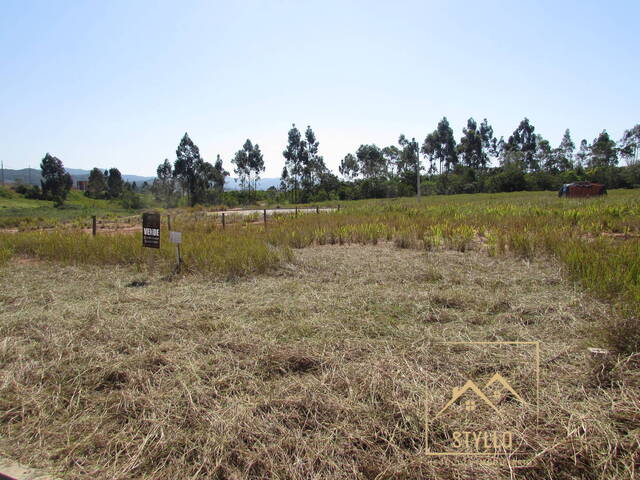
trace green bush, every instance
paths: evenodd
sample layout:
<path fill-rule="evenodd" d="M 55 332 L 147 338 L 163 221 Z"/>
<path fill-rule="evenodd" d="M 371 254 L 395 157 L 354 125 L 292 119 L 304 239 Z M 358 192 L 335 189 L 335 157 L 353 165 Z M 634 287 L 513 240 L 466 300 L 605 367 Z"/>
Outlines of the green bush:
<path fill-rule="evenodd" d="M 149 207 L 145 202 L 143 196 L 129 190 L 125 190 L 122 194 L 119 201 L 123 208 L 133 210 L 137 210 Z"/>

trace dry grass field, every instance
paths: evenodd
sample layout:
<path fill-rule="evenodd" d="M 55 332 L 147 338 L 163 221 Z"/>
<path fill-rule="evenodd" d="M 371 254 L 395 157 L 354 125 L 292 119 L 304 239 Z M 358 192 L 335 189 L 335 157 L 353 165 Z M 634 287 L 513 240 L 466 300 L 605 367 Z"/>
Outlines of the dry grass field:
<path fill-rule="evenodd" d="M 64 265 L 15 254 L 0 271 L 0 453 L 23 463 L 43 468 L 69 479 L 275 478 L 280 479 L 624 479 L 637 479 L 640 456 L 640 380 L 638 355 L 591 355 L 593 327 L 621 313 L 569 279 L 565 265 L 548 256 L 489 255 L 483 249 L 406 249 L 382 240 L 374 245 L 316 245 L 294 250 L 281 265 L 255 274 L 225 278 L 197 272 L 171 278 L 144 265 Z M 540 415 L 537 429 L 525 431 L 531 454 L 517 464 L 513 458 L 433 457 L 425 456 L 425 412 L 433 396 L 429 386 L 456 375 L 461 365 L 474 370 L 464 349 L 447 359 L 437 347 L 438 341 L 540 341 Z M 527 406 L 519 417 L 523 423 L 534 415 L 534 406 Z M 506 372 L 516 381 L 524 372 Z M 135 288 L 131 282 L 147 282 Z"/>

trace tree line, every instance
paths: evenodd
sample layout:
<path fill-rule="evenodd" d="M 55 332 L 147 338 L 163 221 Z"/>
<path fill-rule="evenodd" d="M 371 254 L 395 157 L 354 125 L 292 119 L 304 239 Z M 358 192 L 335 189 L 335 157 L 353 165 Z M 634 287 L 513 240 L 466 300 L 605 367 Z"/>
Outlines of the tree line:
<path fill-rule="evenodd" d="M 326 166 L 323 158 L 319 153 L 319 143 L 312 129 L 308 126 L 303 136 L 294 124 L 288 133 L 288 142 L 283 154 L 285 161 L 279 190 L 272 186 L 267 192 L 258 192 L 257 184 L 265 170 L 264 158 L 259 146 L 248 138 L 231 159 L 240 189 L 238 192 L 224 192 L 225 178 L 230 174 L 222 167 L 222 160 L 219 154 L 214 165 L 209 164 L 201 158 L 198 148 L 185 132 L 176 153 L 176 158 L 173 167 L 167 158 L 157 169 L 157 177 L 150 188 L 158 202 L 169 207 L 178 205 L 185 196 L 189 205 L 223 203 L 227 204 L 248 203 L 260 200 L 305 203 L 326 195 L 326 192 L 337 192 L 341 184 L 340 180 Z"/>
<path fill-rule="evenodd" d="M 167 159 L 157 167 L 157 177 L 150 188 L 156 199 L 169 208 L 178 205 L 181 197 L 186 196 L 188 205 L 220 203 L 222 193 L 224 189 L 225 177 L 230 174 L 223 168 L 222 161 L 219 154 L 214 165 L 207 162 L 201 157 L 199 149 L 190 138 L 186 132 L 176 149 L 176 159 L 173 164 Z"/>
<path fill-rule="evenodd" d="M 47 152 L 40 163 L 41 177 L 40 186 L 20 184 L 16 186 L 16 192 L 22 194 L 27 198 L 53 201 L 56 208 L 62 206 L 66 200 L 69 192 L 73 186 L 73 180 L 71 176 L 65 169 L 61 160 Z M 131 183 L 124 181 L 120 172 L 116 167 L 104 171 L 94 167 L 90 172 L 84 194 L 89 198 L 100 199 L 119 199 L 125 208 L 142 208 L 143 202 L 136 192 L 143 192 L 144 188 L 138 189 L 135 182 Z"/>
<path fill-rule="evenodd" d="M 287 135 L 287 142 L 282 154 L 284 161 L 279 187 L 258 194 L 257 183 L 265 169 L 263 156 L 258 145 L 248 139 L 231 160 L 241 188 L 232 196 L 224 191 L 224 178 L 229 174 L 223 168 L 219 154 L 215 166 L 203 162 L 197 149 L 186 133 L 181 142 L 173 170 L 167 159 L 158 169 L 158 177 L 151 188 L 157 199 L 168 205 L 174 205 L 186 194 L 190 205 L 201 203 L 251 202 L 258 199 L 280 202 L 304 203 L 312 201 L 409 196 L 417 194 L 445 194 L 557 189 L 564 183 L 582 180 L 598 181 L 606 184 L 608 188 L 640 187 L 640 169 L 637 165 L 640 140 L 640 124 L 625 131 L 622 139 L 616 143 L 604 129 L 591 143 L 583 139 L 577 148 L 568 128 L 556 147 L 536 132 L 534 125 L 525 117 L 508 138 L 497 137 L 487 118 L 479 123 L 473 118 L 469 118 L 458 141 L 448 120 L 445 116 L 421 142 L 401 134 L 396 145 L 381 147 L 374 144 L 363 144 L 353 153 L 348 153 L 340 162 L 338 176 L 328 169 L 319 150 L 319 140 L 310 125 L 303 133 L 293 124 Z M 618 167 L 620 160 L 626 161 L 627 167 Z M 201 167 L 183 168 L 192 164 Z"/>
<path fill-rule="evenodd" d="M 375 145 L 361 145 L 354 154 L 347 154 L 340 163 L 339 172 L 349 183 L 340 196 L 355 198 L 402 196 L 423 193 L 434 194 L 467 193 L 557 189 L 561 184 L 581 180 L 601 181 L 611 188 L 640 186 L 640 170 L 637 166 L 640 140 L 640 124 L 626 131 L 618 144 L 604 130 L 590 143 L 583 139 L 577 149 L 567 128 L 558 146 L 553 147 L 550 142 L 535 132 L 535 126 L 525 117 L 508 138 L 497 138 L 486 118 L 479 124 L 472 118 L 468 119 L 459 141 L 455 140 L 454 132 L 445 116 L 433 131 L 426 135 L 421 145 L 413 137 L 410 141 L 403 135 L 399 136 L 398 144 L 381 148 Z M 628 167 L 618 167 L 620 160 L 625 160 Z M 417 181 L 418 173 L 422 178 Z"/>
<path fill-rule="evenodd" d="M 279 188 L 271 187 L 267 192 L 258 192 L 257 184 L 266 168 L 260 146 L 247 139 L 231 160 L 240 185 L 240 192 L 224 192 L 225 179 L 228 175 L 219 154 L 214 164 L 205 161 L 191 138 L 185 133 L 176 149 L 176 159 L 172 164 L 167 158 L 157 168 L 157 177 L 149 187 L 146 183 L 140 188 L 123 180 L 117 167 L 103 171 L 95 167 L 90 173 L 85 194 L 92 198 L 121 199 L 126 207 L 138 209 L 142 206 L 138 192 L 150 191 L 158 202 L 168 207 L 178 206 L 186 197 L 186 204 L 250 203 L 259 200 L 298 203 L 336 199 L 378 198 L 430 194 L 497 192 L 558 189 L 562 184 L 582 180 L 601 182 L 609 188 L 640 188 L 640 123 L 625 131 L 618 143 L 604 129 L 591 143 L 584 139 L 576 146 L 568 128 L 556 147 L 535 131 L 534 125 L 525 117 L 508 138 L 497 138 L 487 119 L 478 124 L 475 119 L 469 117 L 458 142 L 447 119 L 443 117 L 432 132 L 428 133 L 422 142 L 401 134 L 396 145 L 381 147 L 374 144 L 363 144 L 353 153 L 348 153 L 339 164 L 340 178 L 328 169 L 319 150 L 319 140 L 309 125 L 303 133 L 293 124 L 287 135 L 287 142 L 282 154 L 284 162 Z M 59 159 L 47 153 L 41 163 L 42 178 L 41 187 L 31 187 L 26 196 L 53 200 L 55 205 L 62 205 L 72 185 L 72 180 Z M 623 160 L 627 166 L 618 166 Z"/>

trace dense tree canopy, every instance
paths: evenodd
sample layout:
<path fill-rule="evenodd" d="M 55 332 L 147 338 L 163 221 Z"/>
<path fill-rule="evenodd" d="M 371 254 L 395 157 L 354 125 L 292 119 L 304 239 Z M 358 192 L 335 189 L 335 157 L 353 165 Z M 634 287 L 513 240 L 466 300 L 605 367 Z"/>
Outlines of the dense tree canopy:
<path fill-rule="evenodd" d="M 87 189 L 85 193 L 88 197 L 93 198 L 102 198 L 106 197 L 107 193 L 107 184 L 105 176 L 102 170 L 98 168 L 93 168 L 90 172 L 87 185 Z"/>
<path fill-rule="evenodd" d="M 109 198 L 116 198 L 120 197 L 123 191 L 124 185 L 121 173 L 117 168 L 112 168 L 108 170 L 107 186 L 108 194 Z"/>
<path fill-rule="evenodd" d="M 173 167 L 173 176 L 177 179 L 182 190 L 187 195 L 188 203 L 192 206 L 206 201 L 211 187 L 221 180 L 218 178 L 225 173 L 217 171 L 215 167 L 201 158 L 199 149 L 190 138 L 186 132 L 176 151 L 176 160 Z"/>
<path fill-rule="evenodd" d="M 214 166 L 202 159 L 199 149 L 185 132 L 176 151 L 176 159 L 173 164 L 167 159 L 157 167 L 157 177 L 154 181 L 151 190 L 157 200 L 170 208 L 180 203 L 180 198 L 186 195 L 187 203 L 192 206 L 207 203 L 220 203 L 224 189 L 225 179 L 229 174 L 223 167 L 222 159 L 218 155 Z"/>
<path fill-rule="evenodd" d="M 296 202 L 308 202 L 314 195 L 321 194 L 327 186 L 327 182 L 333 184 L 336 177 L 332 175 L 326 166 L 323 158 L 319 153 L 319 142 L 311 127 L 308 125 L 303 136 L 294 123 L 288 133 L 288 141 L 283 154 L 285 164 L 281 178 L 281 190 L 291 193 L 291 201 Z"/>

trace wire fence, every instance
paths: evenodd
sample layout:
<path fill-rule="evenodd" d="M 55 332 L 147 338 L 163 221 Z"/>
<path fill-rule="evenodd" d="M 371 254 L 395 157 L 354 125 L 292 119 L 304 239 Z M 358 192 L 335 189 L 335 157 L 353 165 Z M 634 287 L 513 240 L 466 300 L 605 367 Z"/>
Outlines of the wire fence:
<path fill-rule="evenodd" d="M 196 212 L 188 214 L 190 217 L 199 220 L 209 220 L 219 225 L 222 229 L 226 229 L 229 225 L 240 224 L 249 224 L 262 223 L 266 226 L 268 222 L 268 218 L 283 215 L 287 215 L 296 216 L 306 214 L 318 214 L 322 213 L 340 211 L 340 204 L 335 206 L 323 207 L 316 206 L 312 207 L 306 207 L 268 208 L 258 209 L 254 208 Z M 141 228 L 141 221 L 138 216 L 127 217 L 126 221 L 123 226 L 119 221 L 111 222 L 100 219 L 95 215 L 91 217 L 91 232 L 93 236 L 96 236 L 100 230 L 113 231 L 113 232 L 130 230 L 130 228 Z M 172 218 L 174 227 L 179 216 L 176 214 L 166 214 L 167 220 L 167 225 L 171 231 Z"/>

